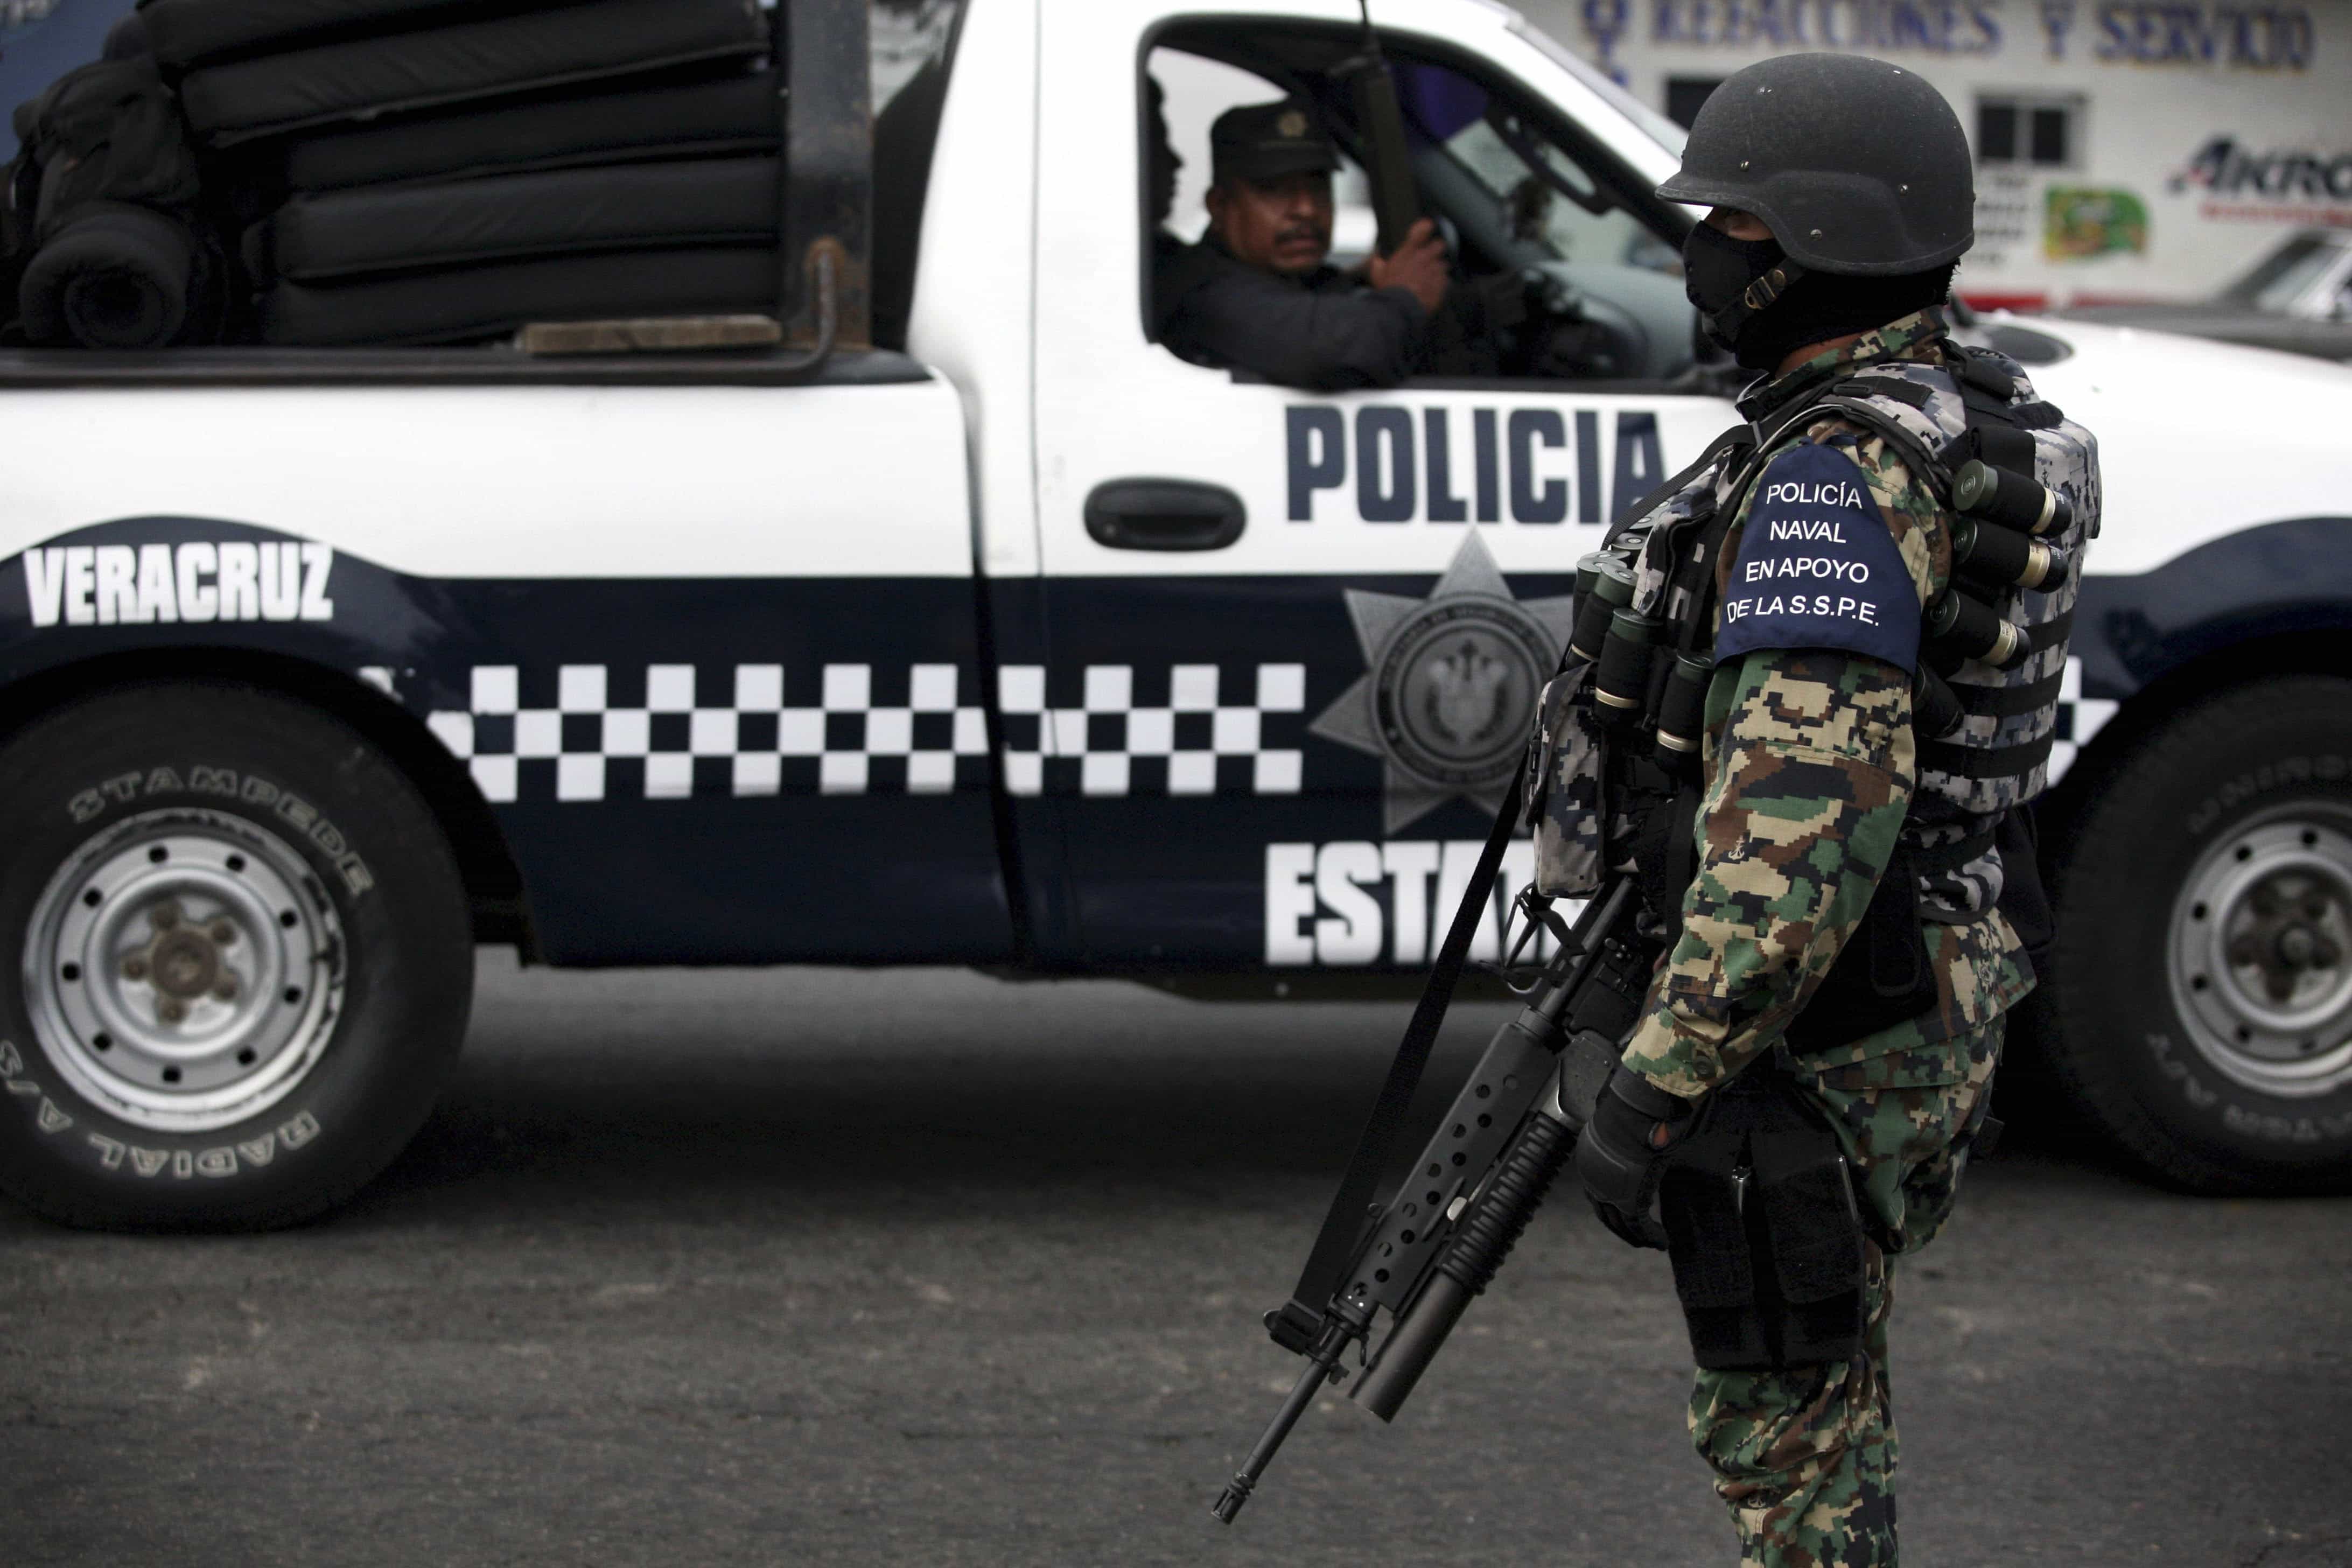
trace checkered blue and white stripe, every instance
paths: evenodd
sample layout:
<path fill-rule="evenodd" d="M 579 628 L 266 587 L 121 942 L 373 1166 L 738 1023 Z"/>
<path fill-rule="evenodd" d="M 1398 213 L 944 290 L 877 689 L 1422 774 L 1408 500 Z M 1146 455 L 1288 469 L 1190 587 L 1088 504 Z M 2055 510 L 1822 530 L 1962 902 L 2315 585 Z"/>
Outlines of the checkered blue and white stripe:
<path fill-rule="evenodd" d="M 2082 695 L 2083 663 L 2079 658 L 2069 658 L 2065 663 L 2058 700 L 2053 741 L 2047 773 L 2049 783 L 2054 785 L 2121 705 L 2111 699 L 2086 698 Z"/>
<path fill-rule="evenodd" d="M 523 671 L 512 665 L 474 667 L 467 710 L 430 712 L 427 727 L 462 761 L 490 802 L 549 797 L 562 803 L 720 795 L 935 793 L 985 788 L 988 741 L 984 712 L 957 666 L 833 664 L 796 678 L 789 702 L 784 666 L 739 664 L 707 690 L 693 664 L 646 666 L 625 691 L 608 665 L 562 665 L 538 703 L 526 706 Z M 1075 706 L 1054 701 L 1044 667 L 1010 664 L 998 671 L 1006 785 L 1014 795 L 1298 795 L 1303 783 L 1304 665 L 1262 664 L 1232 672 L 1212 663 L 1165 666 L 1099 665 L 1084 668 Z M 2049 774 L 2054 784 L 2119 705 L 2081 696 L 2081 661 L 2067 661 Z M 361 674 L 390 693 L 393 672 L 371 668 Z"/>
<path fill-rule="evenodd" d="M 568 803 L 720 795 L 931 794 L 986 787 L 986 715 L 956 665 L 832 664 L 791 679 L 782 664 L 733 665 L 730 676 L 706 681 L 689 663 L 642 666 L 642 676 L 604 665 L 562 665 L 543 690 L 518 665 L 475 666 L 466 710 L 431 711 L 425 721 L 494 804 L 544 798 Z M 1229 697 L 1218 665 L 1164 666 L 1139 681 L 1135 666 L 1087 666 L 1076 708 L 1051 703 L 1043 666 L 1003 666 L 999 675 L 1007 787 L 1017 796 L 1065 791 L 1094 795 L 1298 793 L 1303 762 L 1297 744 L 1269 744 L 1268 719 L 1297 723 L 1304 709 L 1304 665 L 1257 665 L 1245 700 Z M 390 671 L 362 672 L 389 691 Z"/>
<path fill-rule="evenodd" d="M 1267 744 L 1268 718 L 1304 714 L 1306 673 L 1302 664 L 1259 664 L 1246 700 L 1227 695 L 1218 665 L 1187 663 L 1149 672 L 1140 683 L 1133 665 L 1087 666 L 1079 707 L 1051 706 L 1044 668 L 1009 665 L 999 671 L 1008 790 L 1018 795 L 1074 791 L 1086 795 L 1255 794 L 1296 795 L 1301 788 L 1303 757 L 1299 747 Z"/>
<path fill-rule="evenodd" d="M 482 666 L 471 670 L 469 710 L 432 712 L 427 726 L 467 765 L 487 799 L 502 803 L 522 799 L 535 763 L 545 765 L 556 801 L 590 802 L 633 795 L 654 800 L 718 794 L 754 796 L 785 793 L 863 794 L 877 788 L 929 795 L 983 785 L 987 742 L 982 709 L 959 700 L 959 669 L 952 664 L 915 665 L 903 671 L 895 691 L 877 692 L 873 666 L 832 664 L 802 678 L 814 702 L 788 703 L 782 665 L 740 664 L 717 692 L 701 689 L 694 665 L 650 665 L 626 692 L 619 689 L 606 665 L 570 665 L 557 669 L 552 705 L 526 705 L 517 666 Z"/>

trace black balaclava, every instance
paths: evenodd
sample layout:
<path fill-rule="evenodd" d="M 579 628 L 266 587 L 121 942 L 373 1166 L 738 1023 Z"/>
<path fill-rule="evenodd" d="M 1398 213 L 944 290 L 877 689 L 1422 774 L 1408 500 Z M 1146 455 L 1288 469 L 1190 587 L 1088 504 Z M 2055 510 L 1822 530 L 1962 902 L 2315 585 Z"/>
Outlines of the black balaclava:
<path fill-rule="evenodd" d="M 1742 241 L 1702 222 L 1693 229 L 1685 247 L 1685 289 L 1711 341 L 1733 353 L 1739 365 L 1756 371 L 1773 371 L 1790 352 L 1806 345 L 1871 330 L 1947 300 L 1957 263 L 1914 273 L 1875 277 L 1802 272 L 1769 304 L 1738 323 L 1733 342 L 1724 342 L 1713 321 L 1752 283 L 1785 258 L 1777 240 Z"/>

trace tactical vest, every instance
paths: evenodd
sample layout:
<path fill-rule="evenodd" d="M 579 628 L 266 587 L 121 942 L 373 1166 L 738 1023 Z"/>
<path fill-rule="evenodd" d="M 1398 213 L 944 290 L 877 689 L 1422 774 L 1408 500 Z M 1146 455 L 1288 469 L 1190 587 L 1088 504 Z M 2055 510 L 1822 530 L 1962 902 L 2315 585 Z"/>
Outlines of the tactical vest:
<path fill-rule="evenodd" d="M 1949 589 L 1926 608 L 1913 704 L 1918 773 L 1898 860 L 1881 888 L 1896 912 L 1875 924 L 1916 929 L 1917 920 L 1967 921 L 1986 914 L 2002 899 L 2002 859 L 1995 839 L 2008 813 L 2044 790 L 2085 543 L 2097 533 L 2101 500 L 2095 438 L 2035 394 L 2021 367 L 2002 354 L 1944 341 L 1944 363 L 1888 360 L 1859 363 L 1796 405 L 1728 432 L 1659 492 L 1604 549 L 1579 563 L 1579 615 L 1561 673 L 1545 689 L 1529 759 L 1527 818 L 1535 830 L 1538 889 L 1552 896 L 1588 896 L 1610 869 L 1641 871 L 1663 916 L 1687 885 L 1690 832 L 1721 581 L 1729 565 L 1728 533 L 1762 468 L 1826 416 L 1843 419 L 1884 438 L 1950 518 L 1954 564 Z"/>

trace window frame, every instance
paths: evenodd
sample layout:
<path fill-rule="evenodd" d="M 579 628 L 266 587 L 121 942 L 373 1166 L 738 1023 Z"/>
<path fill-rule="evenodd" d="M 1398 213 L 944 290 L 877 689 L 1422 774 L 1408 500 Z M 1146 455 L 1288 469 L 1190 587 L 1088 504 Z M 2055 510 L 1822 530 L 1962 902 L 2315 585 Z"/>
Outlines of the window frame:
<path fill-rule="evenodd" d="M 1656 197 L 1654 185 L 1625 163 L 1606 142 L 1560 111 L 1549 98 L 1494 60 L 1439 37 L 1381 24 L 1376 28 L 1384 54 L 1393 62 L 1428 64 L 1456 71 L 1493 97 L 1507 96 L 1525 121 L 1555 144 L 1626 213 L 1678 251 L 1698 219 L 1685 208 Z M 1150 129 L 1146 81 L 1153 51 L 1165 47 L 1253 73 L 1286 92 L 1322 101 L 1295 69 L 1240 46 L 1219 51 L 1197 47 L 1192 35 L 1207 35 L 1220 41 L 1252 32 L 1329 41 L 1344 47 L 1360 38 L 1360 26 L 1293 17 L 1270 17 L 1200 12 L 1164 16 L 1141 33 L 1134 59 L 1137 149 L 1134 214 L 1139 243 L 1137 308 L 1148 342 L 1153 342 L 1149 156 Z M 1650 378 L 1552 381 L 1531 378 L 1414 376 L 1402 384 L 1403 388 L 1465 390 L 1502 389 L 1658 394 L 1668 384 Z M 1363 141 L 1350 123 L 1327 118 L 1327 125 L 1344 155 L 1367 167 Z M 1451 157 L 1443 145 L 1423 142 L 1422 146 Z"/>
<path fill-rule="evenodd" d="M 1970 142 L 1972 159 L 1978 168 L 2021 174 L 2079 172 L 2085 168 L 2089 102 L 2087 94 L 2066 89 L 1982 89 L 1975 92 Z M 2065 138 L 2064 157 L 2053 162 L 2033 156 L 2033 116 L 2049 110 L 2063 114 Z M 1984 149 L 1984 119 L 1988 110 L 2005 110 L 2012 116 L 2011 153 L 2005 156 L 1990 155 Z"/>

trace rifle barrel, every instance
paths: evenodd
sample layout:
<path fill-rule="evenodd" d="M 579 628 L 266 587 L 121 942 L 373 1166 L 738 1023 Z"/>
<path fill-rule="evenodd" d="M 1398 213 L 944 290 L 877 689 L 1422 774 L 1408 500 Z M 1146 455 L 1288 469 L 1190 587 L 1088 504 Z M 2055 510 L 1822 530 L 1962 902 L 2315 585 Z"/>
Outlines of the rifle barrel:
<path fill-rule="evenodd" d="M 1240 1471 L 1228 1482 L 1213 1507 L 1213 1512 L 1222 1523 L 1232 1523 L 1284 1441 L 1330 1374 L 1330 1371 L 1344 1348 L 1344 1341 L 1311 1359 L 1272 1423 L 1258 1440 Z"/>

